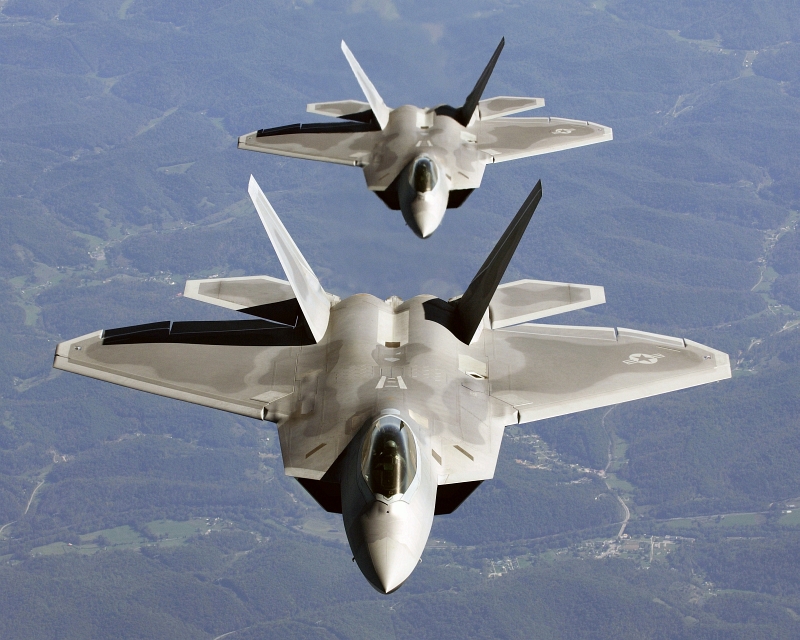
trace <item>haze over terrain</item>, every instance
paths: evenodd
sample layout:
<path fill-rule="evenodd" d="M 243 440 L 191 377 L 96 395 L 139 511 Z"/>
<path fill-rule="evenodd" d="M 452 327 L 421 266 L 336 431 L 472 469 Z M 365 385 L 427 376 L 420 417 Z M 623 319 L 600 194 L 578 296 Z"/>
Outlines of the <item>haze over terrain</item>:
<path fill-rule="evenodd" d="M 152 0 L 0 0 L 0 638 L 319 638 L 800 638 L 800 234 L 800 9 L 793 0 L 638 0 L 554 1 L 279 0 L 163 3 Z M 545 194 L 505 278 L 531 278 L 604 285 L 608 304 L 549 321 L 642 329 L 692 339 L 728 352 L 737 369 L 731 381 L 507 430 L 496 471 L 455 514 L 437 518 L 424 562 L 397 593 L 380 597 L 352 564 L 339 516 L 327 515 L 282 468 L 275 427 L 51 370 L 55 343 L 95 330 L 151 321 L 235 317 L 180 295 L 186 278 L 283 273 L 245 191 L 252 172 L 327 289 L 336 294 L 455 296 L 464 289 L 538 178 Z M 320 119 L 305 113 L 305 103 L 363 97 L 338 46 L 346 41 L 389 106 L 461 104 L 503 35 L 507 43 L 484 95 L 543 96 L 548 106 L 530 115 L 583 119 L 614 127 L 614 142 L 491 167 L 479 189 L 428 240 L 420 241 L 365 186 L 357 169 L 237 151 L 236 137 L 255 129 Z"/>

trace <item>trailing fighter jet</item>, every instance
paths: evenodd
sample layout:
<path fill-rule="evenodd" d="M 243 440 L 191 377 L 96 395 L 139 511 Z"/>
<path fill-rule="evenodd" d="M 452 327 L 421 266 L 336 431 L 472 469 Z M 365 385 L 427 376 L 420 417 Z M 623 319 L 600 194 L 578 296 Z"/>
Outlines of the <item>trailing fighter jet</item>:
<path fill-rule="evenodd" d="M 504 45 L 503 39 L 464 104 L 457 108 L 447 105 L 421 109 L 407 104 L 394 109 L 387 106 L 344 42 L 340 45 L 368 102 L 349 100 L 308 104 L 307 111 L 316 114 L 339 118 L 341 122 L 298 124 L 258 130 L 239 137 L 239 149 L 362 167 L 368 188 L 379 196 L 390 209 L 401 210 L 406 223 L 421 239 L 430 236 L 441 223 L 447 208 L 458 208 L 480 184 L 486 165 L 612 140 L 612 129 L 591 122 L 545 117 L 505 117 L 545 106 L 543 98 L 503 97 L 480 99 Z"/>
<path fill-rule="evenodd" d="M 252 176 L 248 190 L 288 279 L 258 276 L 187 281 L 184 296 L 255 316 L 251 321 L 163 322 L 98 331 L 57 345 L 55 368 L 277 424 L 285 472 L 294 477 L 325 510 L 341 514 L 355 561 L 370 584 L 387 594 L 399 588 L 419 563 L 435 516 L 451 513 L 484 481 L 493 477 L 505 427 L 619 403 L 731 377 L 728 355 L 687 340 L 626 329 L 540 324 L 531 321 L 605 302 L 603 287 L 531 280 L 498 285 L 541 197 L 541 183 L 536 185 L 462 296 L 446 301 L 426 294 L 405 300 L 360 294 L 341 300 L 325 291 Z"/>

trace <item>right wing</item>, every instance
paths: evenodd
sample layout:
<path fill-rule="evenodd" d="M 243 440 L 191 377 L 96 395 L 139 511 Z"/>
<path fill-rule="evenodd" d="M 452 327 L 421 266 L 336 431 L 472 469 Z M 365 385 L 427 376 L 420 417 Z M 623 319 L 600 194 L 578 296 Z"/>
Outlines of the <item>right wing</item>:
<path fill-rule="evenodd" d="M 647 397 L 732 377 L 728 355 L 691 341 L 627 329 L 525 324 L 511 328 L 491 331 L 491 348 L 488 368 L 492 396 L 514 407 L 519 413 L 519 423 L 530 422 Z"/>
<path fill-rule="evenodd" d="M 611 140 L 613 135 L 611 128 L 590 122 L 555 118 L 502 117 L 485 121 L 480 121 L 469 129 L 477 134 L 477 148 L 492 157 L 494 163 L 564 150 Z"/>
<path fill-rule="evenodd" d="M 295 369 L 299 347 L 261 347 L 220 345 L 155 343 L 103 345 L 103 332 L 100 331 L 60 343 L 56 350 L 53 367 L 139 390 L 254 418 L 275 420 L 275 412 L 294 390 Z"/>
<path fill-rule="evenodd" d="M 239 137 L 238 147 L 242 149 L 298 158 L 356 166 L 361 166 L 367 162 L 370 153 L 380 139 L 380 128 L 371 123 L 349 122 L 334 122 L 314 124 L 299 124 L 256 131 Z"/>

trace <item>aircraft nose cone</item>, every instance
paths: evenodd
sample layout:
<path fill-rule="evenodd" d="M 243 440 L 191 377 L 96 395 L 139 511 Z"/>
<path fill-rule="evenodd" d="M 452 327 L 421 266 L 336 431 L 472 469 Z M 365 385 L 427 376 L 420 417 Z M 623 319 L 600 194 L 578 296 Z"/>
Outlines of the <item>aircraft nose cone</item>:
<path fill-rule="evenodd" d="M 401 501 L 389 505 L 376 501 L 364 512 L 358 518 L 348 530 L 348 537 L 354 554 L 354 558 L 362 572 L 376 590 L 382 593 L 388 594 L 398 589 L 409 577 L 416 567 L 423 552 L 429 528 L 422 527 L 418 517 L 410 505 Z"/>
<path fill-rule="evenodd" d="M 444 210 L 438 211 L 434 203 L 427 202 L 425 198 L 419 197 L 411 204 L 413 224 L 409 225 L 417 236 L 423 238 L 427 238 L 436 230 L 441 223 L 444 214 Z"/>
<path fill-rule="evenodd" d="M 415 216 L 416 227 L 414 230 L 420 238 L 427 238 L 435 231 L 438 226 L 438 224 L 430 219 L 430 216 L 423 214 L 424 215 Z"/>
<path fill-rule="evenodd" d="M 418 559 L 413 556 L 405 545 L 392 538 L 384 538 L 368 545 L 369 552 L 375 572 L 383 592 L 388 594 L 399 588 L 411 574 L 418 563 Z"/>

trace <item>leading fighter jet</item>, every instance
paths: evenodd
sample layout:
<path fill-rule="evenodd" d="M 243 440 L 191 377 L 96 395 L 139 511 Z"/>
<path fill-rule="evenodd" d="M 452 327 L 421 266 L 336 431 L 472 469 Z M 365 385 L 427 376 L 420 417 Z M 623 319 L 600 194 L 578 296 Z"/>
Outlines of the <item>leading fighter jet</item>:
<path fill-rule="evenodd" d="M 349 100 L 309 104 L 307 110 L 312 113 L 338 118 L 345 122 L 298 124 L 258 130 L 241 136 L 238 143 L 240 149 L 362 167 L 368 188 L 377 194 L 390 209 L 401 210 L 406 223 L 421 238 L 429 237 L 440 224 L 447 209 L 459 207 L 480 184 L 486 165 L 612 140 L 612 129 L 591 122 L 555 118 L 505 117 L 545 106 L 544 99 L 503 96 L 480 100 L 504 45 L 503 38 L 465 103 L 457 108 L 447 105 L 422 109 L 408 104 L 394 109 L 387 106 L 344 42 L 340 45 L 368 102 Z"/>
<path fill-rule="evenodd" d="M 462 296 L 446 301 L 427 294 L 405 300 L 360 294 L 341 300 L 325 291 L 253 178 L 248 190 L 288 279 L 257 276 L 187 281 L 185 296 L 254 316 L 251 321 L 163 322 L 99 331 L 57 345 L 54 367 L 140 390 L 277 423 L 284 467 L 328 512 L 341 513 L 354 559 L 369 582 L 383 594 L 399 589 L 420 561 L 435 515 L 452 513 L 482 482 L 493 477 L 505 427 L 628 401 L 731 377 L 728 355 L 688 340 L 624 329 L 532 323 L 548 316 L 605 302 L 603 287 L 522 279 L 498 286 L 542 194 L 538 183 Z"/>

